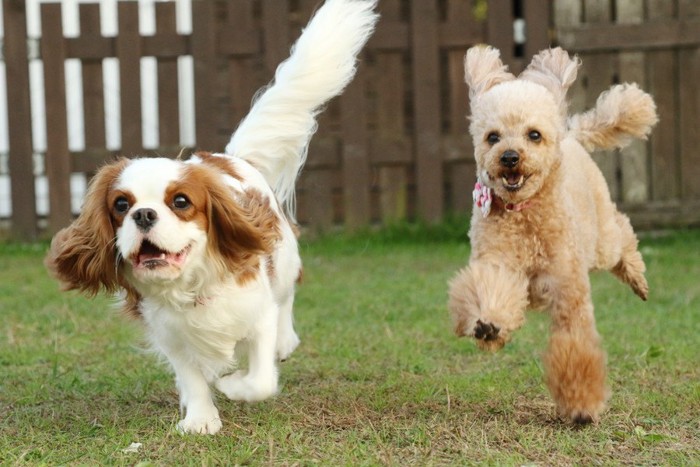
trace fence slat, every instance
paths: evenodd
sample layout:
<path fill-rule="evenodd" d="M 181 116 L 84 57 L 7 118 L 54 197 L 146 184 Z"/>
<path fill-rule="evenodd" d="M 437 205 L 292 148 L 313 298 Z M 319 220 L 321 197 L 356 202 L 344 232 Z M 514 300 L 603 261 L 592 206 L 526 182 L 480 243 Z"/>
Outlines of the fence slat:
<path fill-rule="evenodd" d="M 103 73 L 102 61 L 98 59 L 84 59 L 82 63 L 82 73 L 84 120 L 85 148 L 102 148 L 106 146 L 105 125 L 104 92 Z M 100 4 L 80 4 L 79 9 L 81 37 L 99 40 L 101 36 L 100 23 Z"/>
<path fill-rule="evenodd" d="M 121 154 L 127 156 L 133 156 L 140 152 L 143 146 L 142 123 L 141 94 L 141 70 L 140 59 L 142 55 L 141 40 L 139 33 L 139 20 L 138 3 L 130 2 L 118 2 L 119 34 L 116 39 L 116 52 L 119 62 L 120 102 Z"/>
<path fill-rule="evenodd" d="M 49 204 L 50 208 L 48 218 L 50 234 L 69 224 L 72 218 L 70 181 L 71 171 L 71 163 L 68 142 L 68 128 L 66 108 L 65 58 L 66 54 L 62 26 L 62 11 L 61 4 L 41 4 L 42 33 L 41 44 L 41 57 L 43 61 L 44 77 L 45 109 L 47 118 L 46 133 L 47 150 L 45 156 L 45 168 L 48 181 Z"/>
<path fill-rule="evenodd" d="M 179 93 L 178 64 L 177 58 L 157 58 L 158 98 L 159 146 L 178 145 L 180 141 L 179 120 L 179 101 L 177 97 Z M 156 33 L 176 34 L 176 17 L 175 2 L 156 2 Z"/>
<path fill-rule="evenodd" d="M 614 82 L 613 76 L 616 70 L 615 65 L 615 55 L 608 53 L 586 55 L 583 59 L 583 74 L 586 78 L 586 108 L 594 107 L 598 96 Z M 617 179 L 619 155 L 614 151 L 600 151 L 594 153 L 592 157 L 600 169 L 607 182 L 611 197 L 616 201 L 619 197 L 619 184 Z M 609 23 L 611 19 L 611 0 L 592 0 L 586 4 L 585 13 L 585 22 L 590 23 Z"/>
<path fill-rule="evenodd" d="M 12 221 L 12 236 L 21 240 L 31 240 L 37 237 L 38 232 L 36 210 L 35 184 L 33 172 L 31 117 L 29 90 L 29 71 L 28 66 L 26 17 L 24 9 L 24 2 L 17 2 L 9 0 L 3 0 L 4 28 L 4 50 L 6 69 L 8 120 L 9 156 L 9 171 L 11 175 Z"/>
<path fill-rule="evenodd" d="M 255 22 L 252 0 L 235 0 L 228 3 L 227 21 L 222 30 L 235 32 L 237 36 L 234 40 L 239 43 L 246 41 L 251 43 L 251 52 L 232 55 L 228 58 L 228 92 L 230 99 L 228 103 L 229 127 L 228 137 L 247 114 L 250 109 L 252 99 L 256 91 L 263 83 L 258 79 L 254 54 L 260 54 L 260 45 L 255 33 Z"/>
<path fill-rule="evenodd" d="M 622 177 L 620 191 L 620 199 L 626 203 L 642 203 L 649 198 L 649 175 L 647 166 L 648 152 L 646 142 L 635 140 L 631 145 L 620 152 L 620 169 Z M 644 54 L 640 52 L 620 52 L 619 57 L 620 82 L 634 82 L 645 87 L 646 78 L 644 70 L 645 66 Z M 617 23 L 628 24 L 642 23 L 644 19 L 644 4 L 636 0 L 617 0 Z"/>
<path fill-rule="evenodd" d="M 355 229 L 368 224 L 370 219 L 369 210 L 371 178 L 370 174 L 369 153 L 367 145 L 368 140 L 364 69 L 361 63 L 353 81 L 348 87 L 340 98 L 342 115 L 342 165 L 343 199 L 345 220 L 345 225 L 351 229 Z"/>
<path fill-rule="evenodd" d="M 439 50 L 438 43 L 438 12 L 435 0 L 412 0 L 411 3 L 413 95 L 415 147 L 415 170 L 417 186 L 418 208 L 418 216 L 425 221 L 436 222 L 442 218 L 444 193 L 443 182 L 443 170 L 440 146 L 441 119 L 440 108 Z"/>
<path fill-rule="evenodd" d="M 378 50 L 373 81 L 376 88 L 376 130 L 372 153 L 372 160 L 378 173 L 379 207 L 379 215 L 384 224 L 406 219 L 408 213 L 407 168 L 412 150 L 409 139 L 405 136 L 406 120 L 406 110 L 404 105 L 405 87 L 404 80 L 396 78 L 404 75 L 404 51 Z M 399 0 L 387 0 L 381 4 L 382 21 L 378 25 L 378 35 L 385 28 L 396 24 L 401 25 Z M 387 155 L 396 153 L 406 156 L 406 160 L 401 163 L 389 164 L 380 159 Z"/>
<path fill-rule="evenodd" d="M 649 90 L 655 98 L 660 119 L 651 139 L 652 155 L 651 165 L 652 183 L 652 196 L 654 200 L 662 201 L 676 199 L 680 197 L 680 190 L 679 181 L 681 177 L 679 164 L 677 158 L 676 144 L 678 136 L 676 118 L 678 109 L 676 107 L 677 90 L 670 84 L 675 82 L 676 76 L 676 69 L 675 50 L 655 50 L 647 53 L 649 80 Z M 673 0 L 650 0 L 649 8 L 649 18 L 654 20 L 673 18 L 675 6 Z"/>
<path fill-rule="evenodd" d="M 450 189 L 449 194 L 450 198 L 449 207 L 453 212 L 462 214 L 470 212 L 472 207 L 471 193 L 475 179 L 475 168 L 474 153 L 469 132 L 467 117 L 469 113 L 468 91 L 464 78 L 464 56 L 467 48 L 455 48 L 447 51 L 447 79 L 448 93 L 447 104 L 449 108 L 449 133 L 446 137 L 444 155 L 448 162 L 446 174 Z M 450 22 L 461 24 L 468 28 L 475 28 L 478 24 L 472 16 L 469 4 L 458 0 L 449 0 L 447 15 Z"/>
<path fill-rule="evenodd" d="M 218 143 L 216 112 L 214 111 L 217 107 L 215 91 L 216 77 L 214 72 L 217 68 L 216 53 L 216 45 L 215 10 L 215 3 L 211 1 L 196 1 L 192 3 L 193 23 L 193 29 L 191 38 L 193 62 L 194 62 L 195 123 L 196 143 L 199 149 L 208 150 L 224 146 Z"/>

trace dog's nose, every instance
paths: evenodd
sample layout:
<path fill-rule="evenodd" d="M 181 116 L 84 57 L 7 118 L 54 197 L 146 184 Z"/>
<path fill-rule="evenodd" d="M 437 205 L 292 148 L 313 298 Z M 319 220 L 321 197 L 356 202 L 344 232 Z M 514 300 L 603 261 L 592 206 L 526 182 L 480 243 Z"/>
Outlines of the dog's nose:
<path fill-rule="evenodd" d="M 509 168 L 513 168 L 518 164 L 519 160 L 519 154 L 515 151 L 511 150 L 507 150 L 501 155 L 500 162 L 502 166 Z"/>
<path fill-rule="evenodd" d="M 142 232 L 148 232 L 153 226 L 156 222 L 158 218 L 157 212 L 155 210 L 148 208 L 142 208 L 137 210 L 132 214 L 132 218 L 136 224 Z"/>

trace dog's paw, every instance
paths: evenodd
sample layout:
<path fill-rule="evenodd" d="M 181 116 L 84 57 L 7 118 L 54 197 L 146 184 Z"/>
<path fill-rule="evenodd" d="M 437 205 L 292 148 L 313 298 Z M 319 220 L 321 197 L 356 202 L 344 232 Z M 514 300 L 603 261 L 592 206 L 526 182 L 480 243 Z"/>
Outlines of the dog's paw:
<path fill-rule="evenodd" d="M 279 361 L 283 361 L 287 360 L 300 343 L 300 340 L 296 334 L 297 333 L 292 332 L 291 335 L 278 338 L 276 350 L 276 354 Z"/>
<path fill-rule="evenodd" d="M 476 338 L 478 347 L 483 350 L 494 351 L 500 350 L 505 345 L 506 341 L 500 331 L 499 327 L 491 323 L 487 323 L 477 320 L 474 330 L 474 337 Z"/>
<path fill-rule="evenodd" d="M 232 400 L 238 400 L 250 402 L 257 402 L 268 398 L 276 394 L 277 390 L 277 385 L 276 378 L 253 378 L 240 371 L 234 373 L 220 378 L 216 383 L 216 388 Z"/>
<path fill-rule="evenodd" d="M 219 417 L 218 410 L 215 413 L 206 415 L 200 414 L 189 414 L 177 424 L 177 429 L 180 433 L 203 434 L 215 434 L 222 428 L 222 423 Z"/>

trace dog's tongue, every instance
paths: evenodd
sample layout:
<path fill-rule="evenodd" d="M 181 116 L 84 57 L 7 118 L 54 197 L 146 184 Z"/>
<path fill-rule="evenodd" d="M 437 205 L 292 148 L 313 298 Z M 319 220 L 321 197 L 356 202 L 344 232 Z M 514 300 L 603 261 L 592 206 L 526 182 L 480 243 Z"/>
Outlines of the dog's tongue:
<path fill-rule="evenodd" d="M 160 265 L 167 264 L 167 259 L 168 253 L 162 250 L 153 244 L 147 241 L 144 241 L 138 254 L 138 264 L 147 266 L 148 267 L 154 267 Z"/>
<path fill-rule="evenodd" d="M 516 185 L 520 182 L 521 174 L 517 173 L 510 173 L 506 175 L 506 179 L 509 185 Z"/>

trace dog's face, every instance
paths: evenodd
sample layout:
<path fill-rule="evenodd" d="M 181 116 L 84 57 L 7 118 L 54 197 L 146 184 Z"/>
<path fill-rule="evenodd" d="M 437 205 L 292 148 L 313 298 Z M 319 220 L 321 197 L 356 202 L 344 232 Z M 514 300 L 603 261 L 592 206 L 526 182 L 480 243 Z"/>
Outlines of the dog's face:
<path fill-rule="evenodd" d="M 465 61 L 465 79 L 470 88 L 471 118 L 470 131 L 473 139 L 478 175 L 482 182 L 492 189 L 495 195 L 508 203 L 519 203 L 532 197 L 542 186 L 560 157 L 559 145 L 565 131 L 566 107 L 565 92 L 575 79 L 578 62 L 569 58 L 568 54 L 560 49 L 547 50 L 537 55 L 525 71 L 517 78 L 507 71 L 500 58 L 497 50 L 489 47 L 474 47 L 468 51 Z"/>
<path fill-rule="evenodd" d="M 559 141 L 563 132 L 563 123 L 558 113 L 558 108 L 551 94 L 542 86 L 528 81 L 514 80 L 497 85 L 478 97 L 472 106 L 472 120 L 470 129 L 473 139 L 479 178 L 492 189 L 496 195 L 507 202 L 516 203 L 531 197 L 539 190 L 558 158 Z"/>
<path fill-rule="evenodd" d="M 133 289 L 141 294 L 154 290 L 182 287 L 182 281 L 188 284 L 201 279 L 201 270 L 207 270 L 213 278 L 229 273 L 241 282 L 254 275 L 262 254 L 270 253 L 279 237 L 278 218 L 268 199 L 257 190 L 233 189 L 233 185 L 243 186 L 230 166 L 221 158 L 202 154 L 202 163 L 191 164 L 164 158 L 121 160 L 102 168 L 91 182 L 81 214 L 73 224 L 56 235 L 47 258 L 47 265 L 68 289 L 78 289 L 94 295 L 102 288 L 112 292 L 120 288 Z"/>
<path fill-rule="evenodd" d="M 106 202 L 115 232 L 117 254 L 124 260 L 125 265 L 138 282 L 176 280 L 192 261 L 202 257 L 207 241 L 207 233 L 209 229 L 207 192 L 199 179 L 201 175 L 185 169 L 181 163 L 166 159 L 144 159 L 128 164 L 115 180 L 107 195 Z"/>

